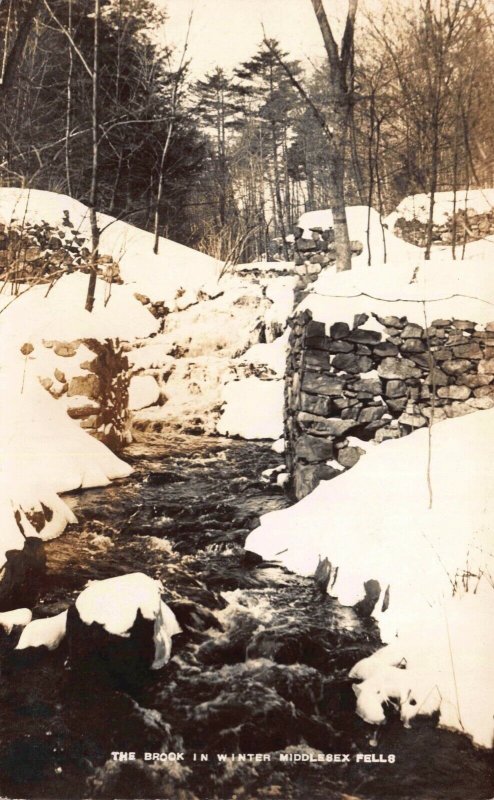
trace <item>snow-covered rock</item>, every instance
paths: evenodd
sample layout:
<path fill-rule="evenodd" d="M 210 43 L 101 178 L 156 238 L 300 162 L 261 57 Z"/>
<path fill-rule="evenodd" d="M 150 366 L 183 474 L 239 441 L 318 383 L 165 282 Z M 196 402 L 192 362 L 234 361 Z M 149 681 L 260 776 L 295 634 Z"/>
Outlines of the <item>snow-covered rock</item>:
<path fill-rule="evenodd" d="M 124 651 L 128 659 L 152 669 L 160 669 L 170 659 L 173 636 L 182 631 L 171 609 L 161 600 L 162 584 L 142 573 L 131 573 L 100 581 L 91 581 L 77 599 L 74 607 L 70 610 L 68 627 L 69 647 L 76 661 L 84 654 L 101 656 L 102 650 L 113 661 L 116 669 Z"/>
<path fill-rule="evenodd" d="M 21 650 L 30 647 L 37 647 L 44 646 L 51 650 L 56 649 L 65 636 L 67 620 L 67 610 L 57 615 L 32 621 L 27 624 L 20 637 L 16 650 Z"/>
<path fill-rule="evenodd" d="M 24 627 L 30 623 L 32 619 L 32 613 L 30 609 L 26 608 L 18 608 L 11 611 L 0 613 L 0 626 L 4 629 L 7 634 L 10 634 L 14 626 L 20 626 Z"/>
<path fill-rule="evenodd" d="M 129 408 L 132 410 L 138 410 L 155 404 L 158 400 L 160 396 L 160 388 L 154 377 L 150 375 L 136 375 L 131 378 L 129 389 Z"/>

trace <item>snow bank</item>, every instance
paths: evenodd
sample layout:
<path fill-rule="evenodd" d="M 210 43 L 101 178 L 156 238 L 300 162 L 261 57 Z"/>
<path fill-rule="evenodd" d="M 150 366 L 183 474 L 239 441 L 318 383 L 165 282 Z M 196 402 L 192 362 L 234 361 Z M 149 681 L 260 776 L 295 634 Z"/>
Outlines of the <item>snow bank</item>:
<path fill-rule="evenodd" d="M 6 549 L 22 549 L 25 540 L 14 517 L 18 509 L 24 534 L 49 539 L 60 534 L 68 523 L 76 521 L 71 509 L 57 495 L 75 489 L 106 485 L 113 479 L 128 476 L 133 470 L 109 451 L 105 446 L 82 430 L 77 423 L 67 416 L 63 407 L 42 388 L 36 376 L 36 369 L 28 358 L 15 357 L 0 374 L 0 396 L 2 400 L 2 413 L 0 417 L 0 451 L 2 455 L 0 467 L 0 564 L 4 563 Z M 25 514 L 32 509 L 42 510 L 42 503 L 51 514 L 40 534 L 36 532 Z"/>
<path fill-rule="evenodd" d="M 288 568 L 305 575 L 314 574 L 320 557 L 327 557 L 338 573 L 330 592 L 344 605 L 353 605 L 365 597 L 364 582 L 371 579 L 379 580 L 381 595 L 373 614 L 380 626 L 382 641 L 391 643 L 396 635 L 421 642 L 423 653 L 444 625 L 444 608 L 453 592 L 462 597 L 466 587 L 473 593 L 482 575 L 491 576 L 494 570 L 492 531 L 494 527 L 494 409 L 439 423 L 429 430 L 421 430 L 406 438 L 388 441 L 376 447 L 369 447 L 367 454 L 352 470 L 318 486 L 312 493 L 290 508 L 264 515 L 260 526 L 249 535 L 245 546 L 268 560 L 277 559 Z M 485 691 L 493 682 L 484 683 L 484 667 L 492 658 L 492 638 L 474 635 L 483 607 L 466 598 L 463 608 L 471 610 L 470 621 L 455 627 L 459 650 L 471 648 L 470 674 L 465 666 L 465 698 L 477 697 L 475 708 L 480 707 L 479 693 L 485 698 Z M 432 504 L 430 508 L 428 473 L 429 434 L 431 438 L 430 484 L 432 488 Z M 485 734 L 469 726 L 478 741 L 485 742 Z M 389 609 L 382 611 L 388 585 L 389 589 Z M 462 729 L 449 719 L 448 725 Z M 470 639 L 465 637 L 470 625 Z"/>
<path fill-rule="evenodd" d="M 427 223 L 429 218 L 430 196 L 425 193 L 405 197 L 397 207 L 396 211 L 389 216 L 386 221 L 392 230 L 396 219 L 403 217 L 408 221 L 416 219 L 423 223 Z M 491 211 L 494 206 L 494 189 L 481 189 L 459 190 L 456 194 L 456 209 L 472 209 L 478 214 L 483 214 Z M 447 217 L 452 216 L 454 204 L 454 193 L 449 190 L 435 193 L 433 220 L 434 224 L 440 225 L 444 223 Z"/>
<path fill-rule="evenodd" d="M 334 270 L 328 270 L 313 284 L 313 292 L 300 304 L 299 309 L 310 308 L 315 319 L 331 324 L 338 320 L 353 325 L 354 314 L 364 312 L 373 312 L 381 316 L 391 315 L 407 317 L 409 322 L 414 322 L 423 326 L 438 318 L 472 320 L 482 325 L 494 319 L 494 282 L 492 278 L 492 266 L 489 260 L 471 260 L 467 267 L 460 261 L 443 258 L 427 262 L 405 261 L 368 267 L 358 265 L 350 271 L 338 273 Z M 373 319 L 371 323 L 375 329 L 376 323 Z"/>
<path fill-rule="evenodd" d="M 111 256 L 119 264 L 121 277 L 132 290 L 145 295 L 153 301 L 164 300 L 170 309 L 174 309 L 186 293 L 189 302 L 195 300 L 200 289 L 216 283 L 223 264 L 214 258 L 160 236 L 157 256 L 153 252 L 154 239 L 153 234 L 104 214 L 97 214 L 101 232 L 100 253 Z M 0 221 L 8 224 L 15 219 L 19 225 L 25 219 L 34 222 L 45 221 L 55 226 L 61 226 L 64 211 L 68 211 L 70 220 L 86 241 L 86 246 L 90 247 L 89 210 L 85 205 L 65 195 L 34 189 L 0 188 Z"/>
<path fill-rule="evenodd" d="M 225 406 L 217 427 L 218 432 L 222 435 L 231 436 L 240 436 L 247 439 L 277 439 L 281 437 L 283 430 L 283 404 L 284 382 L 280 380 L 261 380 L 256 377 L 252 376 L 245 379 L 228 383 L 224 386 L 223 397 Z"/>
<path fill-rule="evenodd" d="M 45 340 L 73 341 L 77 339 L 92 338 L 103 341 L 107 338 L 120 338 L 128 341 L 138 337 L 147 337 L 158 330 L 159 323 L 147 309 L 136 300 L 130 288 L 120 285 L 112 285 L 110 298 L 105 306 L 109 285 L 101 280 L 97 279 L 95 307 L 91 314 L 84 307 L 88 281 L 88 275 L 76 272 L 60 279 L 48 293 L 46 285 L 34 286 L 18 297 L 13 297 L 5 292 L 0 295 L 0 327 L 2 339 L 10 347 L 16 347 L 24 342 L 39 342 Z M 5 361 L 3 352 L 0 360 Z"/>

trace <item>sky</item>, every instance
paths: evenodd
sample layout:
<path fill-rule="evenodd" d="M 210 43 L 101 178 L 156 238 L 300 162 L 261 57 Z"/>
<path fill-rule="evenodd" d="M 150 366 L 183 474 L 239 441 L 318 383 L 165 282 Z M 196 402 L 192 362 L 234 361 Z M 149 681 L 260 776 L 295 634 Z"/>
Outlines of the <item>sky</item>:
<path fill-rule="evenodd" d="M 268 37 L 278 39 L 283 47 L 291 56 L 305 62 L 318 61 L 325 55 L 322 39 L 310 0 L 155 0 L 156 5 L 167 10 L 168 19 L 163 32 L 163 41 L 181 51 L 186 33 L 189 16 L 192 10 L 193 16 L 189 42 L 188 55 L 192 60 L 191 68 L 194 75 L 200 76 L 218 65 L 228 70 L 249 59 L 256 51 L 263 38 L 262 24 Z M 340 14 L 346 10 L 346 0 L 333 0 L 331 6 L 338 9 Z"/>

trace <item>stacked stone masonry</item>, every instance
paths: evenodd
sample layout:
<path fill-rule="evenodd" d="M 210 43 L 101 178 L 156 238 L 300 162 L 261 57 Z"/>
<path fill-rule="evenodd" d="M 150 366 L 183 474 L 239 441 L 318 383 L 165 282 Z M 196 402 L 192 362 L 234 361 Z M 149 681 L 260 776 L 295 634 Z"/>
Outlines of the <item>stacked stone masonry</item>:
<path fill-rule="evenodd" d="M 482 328 L 471 320 L 435 319 L 427 327 L 411 322 L 405 317 L 356 314 L 353 325 L 336 321 L 327 331 L 324 323 L 312 320 L 311 312 L 306 310 L 292 318 L 285 388 L 285 432 L 287 464 L 293 494 L 298 500 L 313 490 L 322 479 L 330 479 L 355 465 L 364 451 L 355 440 L 382 442 L 387 439 L 403 437 L 416 429 L 447 418 L 459 416 L 494 406 L 494 321 Z"/>
<path fill-rule="evenodd" d="M 108 339 L 102 342 L 95 339 L 83 339 L 69 342 L 55 341 L 44 341 L 44 346 L 51 349 L 55 355 L 60 357 L 53 373 L 40 379 L 43 386 L 55 399 L 64 398 L 68 415 L 94 436 L 116 452 L 131 440 L 128 403 L 129 375 L 129 364 L 127 354 L 128 345 L 117 340 Z M 63 360 L 67 360 L 67 367 L 64 371 Z"/>

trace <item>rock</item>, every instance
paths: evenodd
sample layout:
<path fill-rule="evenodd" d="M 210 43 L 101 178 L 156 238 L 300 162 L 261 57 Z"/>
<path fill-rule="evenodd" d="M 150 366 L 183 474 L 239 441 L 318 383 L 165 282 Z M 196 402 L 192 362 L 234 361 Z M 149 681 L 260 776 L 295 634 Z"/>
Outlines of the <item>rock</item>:
<path fill-rule="evenodd" d="M 482 359 L 482 352 L 480 348 L 479 343 L 475 341 L 472 341 L 467 343 L 455 346 L 453 349 L 454 356 L 458 358 L 475 359 Z"/>
<path fill-rule="evenodd" d="M 390 411 L 395 414 L 399 414 L 405 409 L 407 401 L 406 396 L 401 398 L 391 399 L 391 398 L 387 400 L 387 405 Z"/>
<path fill-rule="evenodd" d="M 172 637 L 181 631 L 175 616 L 169 607 L 161 600 L 162 584 L 141 573 L 131 573 L 100 581 L 93 581 L 79 595 L 74 605 L 69 608 L 67 619 L 67 639 L 71 668 L 90 674 L 104 672 L 113 676 L 125 684 L 135 685 L 149 669 L 161 669 L 171 656 Z"/>
<path fill-rule="evenodd" d="M 387 382 L 386 387 L 385 393 L 387 397 L 393 398 L 406 396 L 407 392 L 407 387 L 405 382 L 400 380 L 391 380 Z"/>
<path fill-rule="evenodd" d="M 473 332 L 476 326 L 476 323 L 468 320 L 452 320 L 452 326 L 457 329 L 462 331 Z"/>
<path fill-rule="evenodd" d="M 305 345 L 307 349 L 320 350 L 324 350 L 328 351 L 331 344 L 331 339 L 327 336 L 311 336 L 305 338 Z"/>
<path fill-rule="evenodd" d="M 437 422 L 442 421 L 447 418 L 447 415 L 443 408 L 439 407 L 435 407 L 433 412 L 431 408 L 422 408 L 422 413 L 429 421 L 432 417 L 433 424 Z"/>
<path fill-rule="evenodd" d="M 44 586 L 46 571 L 46 560 L 43 542 L 39 538 L 27 536 L 22 550 L 7 550 L 6 555 L 6 560 L 3 577 L 0 583 L 0 611 L 8 611 L 22 607 L 30 608 L 34 606 Z"/>
<path fill-rule="evenodd" d="M 373 315 L 379 323 L 385 326 L 399 329 L 404 327 L 406 323 L 406 317 L 399 318 L 396 316 L 389 316 L 381 317 L 375 314 Z"/>
<path fill-rule="evenodd" d="M 40 383 L 47 391 L 50 390 L 53 385 L 53 380 L 50 378 L 47 377 L 43 378 L 39 378 Z"/>
<path fill-rule="evenodd" d="M 361 329 L 355 329 L 347 336 L 347 340 L 353 343 L 360 344 L 375 344 L 379 343 L 383 335 L 377 331 Z"/>
<path fill-rule="evenodd" d="M 314 337 L 324 337 L 326 333 L 325 324 L 314 320 L 310 320 L 306 326 L 305 332 L 307 338 Z"/>
<path fill-rule="evenodd" d="M 490 408 L 494 407 L 494 396 L 490 396 L 482 397 L 470 398 L 465 405 L 470 406 L 475 409 L 482 410 L 486 410 Z"/>
<path fill-rule="evenodd" d="M 369 317 L 370 316 L 364 313 L 361 313 L 354 316 L 353 328 L 355 329 L 364 324 L 368 321 Z"/>
<path fill-rule="evenodd" d="M 331 325 L 330 330 L 330 335 L 332 339 L 341 339 L 346 337 L 350 333 L 350 329 L 347 323 L 338 322 Z"/>
<path fill-rule="evenodd" d="M 52 617 L 43 618 L 32 621 L 25 627 L 21 635 L 18 643 L 15 649 L 20 650 L 30 647 L 38 647 L 43 646 L 50 650 L 56 649 L 65 636 L 67 619 L 67 610 L 61 613 Z"/>
<path fill-rule="evenodd" d="M 53 343 L 53 349 L 56 355 L 63 357 L 72 357 L 77 353 L 77 348 L 74 343 L 70 342 L 57 342 L 59 341 Z"/>
<path fill-rule="evenodd" d="M 99 405 L 95 403 L 89 403 L 67 408 L 67 413 L 70 418 L 77 420 L 87 419 L 88 418 L 95 414 L 95 411 L 99 411 L 100 409 Z"/>
<path fill-rule="evenodd" d="M 354 351 L 354 346 L 349 342 L 342 340 L 331 341 L 328 351 L 330 354 L 347 353 Z"/>
<path fill-rule="evenodd" d="M 293 484 L 294 493 L 297 500 L 301 499 L 307 495 L 315 489 L 321 480 L 328 480 L 340 474 L 340 471 L 332 468 L 326 465 L 306 465 L 298 464 L 295 469 Z"/>
<path fill-rule="evenodd" d="M 494 395 L 494 385 L 489 385 L 487 386 L 482 386 L 475 389 L 474 392 L 475 397 L 478 398 L 486 397 Z M 458 399 L 464 399 L 463 397 Z"/>
<path fill-rule="evenodd" d="M 402 413 L 398 420 L 399 423 L 413 428 L 418 428 L 422 427 L 427 424 L 427 419 L 420 413 L 414 409 L 408 409 L 408 406 L 404 413 Z"/>
<path fill-rule="evenodd" d="M 358 423 L 365 425 L 381 419 L 386 410 L 384 406 L 368 406 L 361 411 L 358 417 Z"/>
<path fill-rule="evenodd" d="M 297 415 L 297 419 L 302 428 L 311 431 L 317 431 L 325 435 L 334 436 L 341 436 L 356 425 L 353 420 L 345 420 L 337 418 L 326 418 L 300 411 Z"/>
<path fill-rule="evenodd" d="M 377 369 L 379 376 L 391 380 L 403 380 L 409 378 L 417 378 L 421 377 L 421 370 L 414 366 L 413 362 L 407 359 L 403 359 L 391 357 L 388 357 L 383 359 L 383 360 Z"/>
<path fill-rule="evenodd" d="M 467 371 L 472 368 L 471 362 L 465 359 L 452 359 L 447 361 L 443 362 L 442 367 L 443 371 L 449 375 L 455 376 L 463 373 Z M 493 373 L 494 371 L 494 359 L 493 361 Z M 479 371 L 481 371 L 480 366 L 479 367 Z"/>
<path fill-rule="evenodd" d="M 446 374 L 442 370 L 437 367 L 434 367 L 425 378 L 425 382 L 430 385 L 440 386 L 444 386 L 448 385 L 448 378 Z"/>
<path fill-rule="evenodd" d="M 494 378 L 490 375 L 469 374 L 461 376 L 461 384 L 469 387 L 470 388 L 476 388 L 480 386 L 484 386 L 490 384 Z"/>
<path fill-rule="evenodd" d="M 323 369 L 329 369 L 330 365 L 330 360 L 328 351 L 318 350 L 313 351 L 306 351 L 304 357 L 304 362 L 306 366 L 311 367 L 319 367 Z"/>
<path fill-rule="evenodd" d="M 367 393 L 372 396 L 376 396 L 382 394 L 382 385 L 380 380 L 376 377 L 377 378 L 360 379 L 351 384 L 351 390 L 360 393 Z"/>
<path fill-rule="evenodd" d="M 56 368 L 54 372 L 54 375 L 57 381 L 61 383 L 65 383 L 66 381 L 66 377 L 65 375 L 60 369 Z"/>
<path fill-rule="evenodd" d="M 426 345 L 421 339 L 415 338 L 407 338 L 403 343 L 402 352 L 407 353 L 423 353 L 426 349 Z"/>
<path fill-rule="evenodd" d="M 390 342 L 382 342 L 376 345 L 373 349 L 375 355 L 381 358 L 389 357 L 398 355 L 399 351 L 397 346 Z"/>
<path fill-rule="evenodd" d="M 346 468 L 350 468 L 354 466 L 359 460 L 362 454 L 365 454 L 365 452 L 362 448 L 349 446 L 341 449 L 338 451 L 337 460 L 342 466 Z"/>
<path fill-rule="evenodd" d="M 360 255 L 363 251 L 363 243 L 358 240 L 351 240 L 350 243 L 350 247 L 352 255 L 356 255 L 356 256 Z"/>
<path fill-rule="evenodd" d="M 485 331 L 490 332 L 494 332 L 494 322 L 490 322 L 485 325 Z"/>
<path fill-rule="evenodd" d="M 351 374 L 358 374 L 370 371 L 373 367 L 371 359 L 366 356 L 357 356 L 354 354 L 338 354 L 332 358 L 332 365 L 335 370 L 340 370 L 345 371 Z"/>
<path fill-rule="evenodd" d="M 480 375 L 494 375 L 494 358 L 489 359 L 484 359 L 480 361 L 478 367 L 478 371 Z"/>
<path fill-rule="evenodd" d="M 20 350 L 23 355 L 27 357 L 29 355 L 34 351 L 34 347 L 31 343 L 27 342 L 28 343 L 24 343 L 21 347 Z"/>
<path fill-rule="evenodd" d="M 69 383 L 68 394 L 69 397 L 78 396 L 83 396 L 92 399 L 97 399 L 100 389 L 100 380 L 98 376 L 91 372 L 90 374 L 82 376 L 77 376 L 72 378 Z"/>
<path fill-rule="evenodd" d="M 23 627 L 29 624 L 32 619 L 32 613 L 30 609 L 26 608 L 19 608 L 11 611 L 0 613 L 0 625 L 8 636 L 12 631 L 13 627 L 18 626 Z"/>
<path fill-rule="evenodd" d="M 318 462 L 327 460 L 333 458 L 333 442 L 307 434 L 303 434 L 295 443 L 295 456 L 307 462 Z"/>
<path fill-rule="evenodd" d="M 424 329 L 420 325 L 412 323 L 408 323 L 404 328 L 401 333 L 401 337 L 404 339 L 415 338 L 419 339 L 423 337 L 424 333 Z"/>
<path fill-rule="evenodd" d="M 453 400 L 465 400 L 471 395 L 471 391 L 468 387 L 464 386 L 451 385 L 444 387 L 440 387 L 437 392 L 438 396 L 441 398 Z"/>
<path fill-rule="evenodd" d="M 304 372 L 302 382 L 302 390 L 309 393 L 318 394 L 328 396 L 338 396 L 343 393 L 344 383 L 341 379 L 324 374 L 307 370 Z"/>
<path fill-rule="evenodd" d="M 330 416 L 332 409 L 332 400 L 327 397 L 319 397 L 315 395 L 309 395 L 302 391 L 300 401 L 301 410 L 320 416 Z"/>
<path fill-rule="evenodd" d="M 394 428 L 384 427 L 377 430 L 374 439 L 375 442 L 379 444 L 386 440 L 402 438 L 399 429 Z"/>

